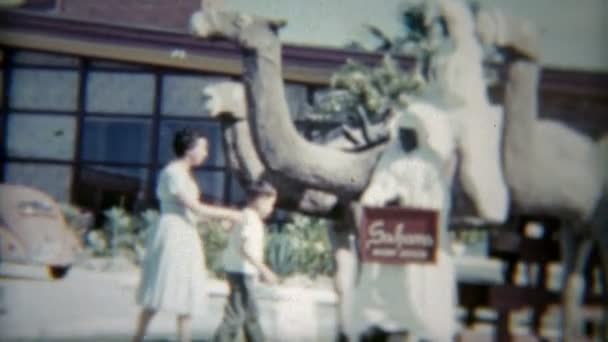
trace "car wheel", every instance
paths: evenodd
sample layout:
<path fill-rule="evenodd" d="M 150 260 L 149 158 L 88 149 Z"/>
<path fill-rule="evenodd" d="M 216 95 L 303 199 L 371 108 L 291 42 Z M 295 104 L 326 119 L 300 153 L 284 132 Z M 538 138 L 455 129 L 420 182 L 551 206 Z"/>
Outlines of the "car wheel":
<path fill-rule="evenodd" d="M 50 275 L 52 279 L 59 279 L 64 278 L 67 274 L 70 268 L 70 266 L 48 266 L 49 270 L 49 275 Z"/>

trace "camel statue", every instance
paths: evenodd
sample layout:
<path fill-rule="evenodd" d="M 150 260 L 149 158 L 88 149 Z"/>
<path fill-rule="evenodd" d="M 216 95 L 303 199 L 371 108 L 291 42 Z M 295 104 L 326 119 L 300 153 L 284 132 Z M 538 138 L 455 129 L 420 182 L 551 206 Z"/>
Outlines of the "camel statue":
<path fill-rule="evenodd" d="M 580 308 L 584 286 L 583 270 L 593 244 L 599 249 L 604 277 L 604 284 L 608 284 L 608 216 L 607 183 L 608 136 L 596 142 L 561 123 L 538 117 L 538 90 L 541 70 L 540 59 L 539 36 L 533 25 L 521 19 L 512 17 L 496 10 L 481 10 L 477 17 L 477 25 L 480 38 L 487 44 L 494 44 L 505 49 L 509 54 L 504 103 L 506 117 L 503 154 L 505 174 L 515 212 L 550 216 L 560 219 L 564 275 L 563 293 L 564 319 L 564 340 L 569 341 L 579 340 L 582 333 Z M 608 338 L 608 296 L 604 306 L 604 338 Z M 604 286 L 604 295 L 608 292 Z"/>
<path fill-rule="evenodd" d="M 404 267 L 374 270 L 363 266 L 361 280 L 356 288 L 354 285 L 358 262 L 349 249 L 336 251 L 336 257 L 341 271 L 338 276 L 342 297 L 348 296 L 342 314 L 345 318 L 345 331 L 350 329 L 349 321 L 357 320 L 359 329 L 348 335 L 359 336 L 372 322 L 367 322 L 364 317 L 351 317 L 352 305 L 367 306 L 371 303 L 353 303 L 357 297 L 366 297 L 352 294 L 355 291 L 367 291 L 371 283 L 377 283 L 377 276 L 369 277 L 368 274 L 380 274 L 381 278 L 388 274 L 401 274 L 402 281 L 395 282 L 384 279 L 384 283 L 397 290 L 411 282 L 410 278 L 423 273 L 442 277 L 440 281 L 433 282 L 438 286 L 442 286 L 442 290 L 432 292 L 450 295 L 444 302 L 455 302 L 454 291 L 443 291 L 447 284 L 455 284 L 453 265 L 445 254 L 449 250 L 447 227 L 449 180 L 444 166 L 445 162 L 430 146 L 428 141 L 433 135 L 429 132 L 438 133 L 438 124 L 428 120 L 428 117 L 404 114 L 396 124 L 400 127 L 413 128 L 419 137 L 414 148 L 405 140 L 388 143 L 379 160 L 368 186 L 361 197 L 360 202 L 369 206 L 382 206 L 387 202 L 412 207 L 431 208 L 446 214 L 442 215 L 441 243 L 442 249 L 440 253 L 441 267 L 410 267 L 408 272 L 404 273 Z M 232 119 L 225 125 L 224 139 L 227 144 L 232 168 L 236 169 L 245 184 L 249 178 L 263 177 L 264 171 L 263 163 L 256 158 L 250 135 L 245 119 L 247 114 L 244 104 L 244 87 L 240 83 L 229 81 L 207 86 L 204 91 L 207 98 L 207 111 L 211 117 L 228 117 Z M 322 196 L 331 200 L 323 202 L 334 205 L 337 198 L 328 193 L 308 189 L 301 193 L 281 193 L 283 206 L 290 206 L 300 211 L 321 216 L 327 209 L 325 205 L 320 205 Z M 348 150 L 354 147 L 353 142 L 342 135 L 330 133 L 324 144 L 330 148 L 338 148 Z M 441 315 L 448 324 L 437 325 L 437 313 L 431 321 L 428 316 L 426 322 L 433 321 L 435 329 L 442 333 L 453 333 L 453 311 L 444 310 Z M 448 127 L 444 127 L 444 133 L 449 134 Z M 417 305 L 408 305 L 412 308 L 421 308 Z M 286 184 L 276 184 L 278 189 Z M 455 158 L 455 149 L 450 157 Z"/>
<path fill-rule="evenodd" d="M 284 23 L 237 13 L 224 12 L 211 1 L 206 1 L 201 11 L 192 16 L 192 25 L 195 35 L 202 37 L 221 37 L 237 42 L 244 51 L 244 91 L 237 87 L 223 86 L 212 87 L 206 90 L 210 103 L 211 113 L 231 115 L 234 120 L 223 133 L 228 145 L 229 158 L 244 180 L 263 176 L 270 179 L 287 205 L 305 212 L 329 215 L 339 219 L 341 215 L 349 216 L 350 202 L 360 201 L 381 205 L 389 199 L 373 193 L 391 192 L 374 175 L 390 172 L 399 179 L 408 174 L 418 178 L 417 170 L 424 169 L 430 174 L 438 174 L 440 187 L 431 191 L 433 198 L 442 200 L 433 202 L 436 209 L 441 211 L 442 223 L 442 236 L 445 236 L 450 205 L 444 200 L 451 187 L 453 172 L 456 168 L 456 148 L 463 157 L 460 168 L 465 177 L 464 187 L 475 204 L 480 216 L 489 221 L 503 221 L 507 210 L 506 190 L 497 158 L 498 135 L 480 135 L 482 142 L 452 135 L 455 121 L 464 132 L 472 132 L 468 125 L 475 124 L 475 114 L 479 121 L 487 122 L 484 127 L 501 127 L 500 111 L 490 106 L 485 98 L 473 99 L 456 96 L 466 109 L 450 112 L 431 102 L 418 101 L 413 104 L 409 116 L 403 113 L 395 116 L 396 121 L 383 124 L 388 131 L 389 141 L 371 144 L 366 148 L 350 149 L 344 139 L 337 139 L 326 145 L 312 143 L 299 136 L 291 120 L 286 103 L 281 68 L 281 46 L 277 32 Z M 331 232 L 337 267 L 336 284 L 341 300 L 341 322 L 343 331 L 355 331 L 350 315 L 357 261 L 351 245 L 356 231 L 348 219 L 338 220 Z M 405 153 L 412 149 L 406 141 L 404 132 L 414 121 L 421 145 L 416 154 Z M 403 186 L 397 194 L 397 201 L 404 205 L 416 205 L 403 195 L 408 191 Z M 446 15 L 456 10 L 447 1 L 443 7 Z M 483 163 L 487 168 L 482 174 L 474 163 Z M 449 282 L 453 287 L 456 279 L 448 274 Z M 446 68 L 451 71 L 467 72 L 466 69 Z M 440 139 L 436 132 L 446 132 Z M 453 306 L 452 299 L 443 304 Z M 481 84 L 473 90 L 483 90 Z M 244 95 L 245 101 L 237 100 Z"/>

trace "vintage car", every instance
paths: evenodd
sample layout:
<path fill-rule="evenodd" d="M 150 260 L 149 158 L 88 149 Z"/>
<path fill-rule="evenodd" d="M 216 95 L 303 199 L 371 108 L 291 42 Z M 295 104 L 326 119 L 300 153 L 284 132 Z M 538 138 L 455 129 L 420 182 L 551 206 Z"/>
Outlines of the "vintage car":
<path fill-rule="evenodd" d="M 43 274 L 53 279 L 60 278 L 66 275 L 68 270 L 75 260 L 76 255 L 82 251 L 82 247 L 74 232 L 69 229 L 59 206 L 53 199 L 43 192 L 29 187 L 18 185 L 0 184 L 0 276 L 7 276 L 30 277 L 32 273 Z"/>

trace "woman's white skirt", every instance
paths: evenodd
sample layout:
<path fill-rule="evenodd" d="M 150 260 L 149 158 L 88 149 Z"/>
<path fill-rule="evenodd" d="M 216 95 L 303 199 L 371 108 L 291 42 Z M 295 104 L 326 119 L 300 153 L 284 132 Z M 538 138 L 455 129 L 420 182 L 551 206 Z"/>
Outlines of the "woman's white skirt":
<path fill-rule="evenodd" d="M 201 239 L 195 227 L 179 215 L 173 214 L 162 214 L 156 227 L 151 228 L 147 241 L 147 247 L 144 261 L 140 286 L 137 292 L 137 303 L 149 309 L 172 312 L 178 314 L 195 314 L 197 310 L 203 309 L 207 295 L 206 283 L 207 275 Z"/>

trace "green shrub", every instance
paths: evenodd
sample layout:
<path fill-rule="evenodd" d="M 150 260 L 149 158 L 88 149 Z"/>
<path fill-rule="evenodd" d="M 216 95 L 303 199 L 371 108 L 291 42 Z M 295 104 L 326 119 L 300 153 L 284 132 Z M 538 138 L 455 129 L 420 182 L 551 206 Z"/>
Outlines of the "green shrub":
<path fill-rule="evenodd" d="M 318 111 L 330 116 L 339 113 L 348 113 L 348 119 L 357 123 L 360 119 L 359 114 L 363 114 L 372 121 L 377 121 L 386 117 L 388 108 L 398 108 L 402 109 L 407 108 L 408 96 L 417 92 L 423 84 L 416 74 L 405 72 L 392 57 L 385 55 L 380 64 L 375 67 L 370 67 L 364 64 L 349 60 L 338 70 L 332 75 L 330 92 L 316 106 Z"/>
<path fill-rule="evenodd" d="M 314 278 L 318 275 L 330 275 L 334 272 L 333 258 L 327 232 L 329 228 L 328 221 L 299 214 L 293 214 L 290 222 L 286 224 L 281 232 L 273 232 L 267 235 L 266 248 L 265 254 L 268 264 L 275 272 L 281 276 L 287 276 L 298 273 L 307 275 Z"/>
<path fill-rule="evenodd" d="M 204 242 L 204 250 L 206 261 L 206 265 L 209 271 L 214 275 L 219 278 L 223 277 L 222 254 L 227 244 L 228 236 L 228 231 L 222 227 L 220 223 L 216 221 L 210 221 L 199 224 L 198 228 L 199 232 Z"/>
<path fill-rule="evenodd" d="M 103 230 L 106 241 L 106 249 L 101 248 L 102 255 L 110 255 L 115 256 L 119 254 L 126 255 L 136 264 L 140 264 L 143 260 L 145 249 L 147 235 L 150 228 L 157 224 L 158 218 L 158 212 L 150 209 L 143 212 L 138 216 L 130 213 L 121 208 L 114 207 L 104 212 L 107 220 Z"/>
<path fill-rule="evenodd" d="M 292 237 L 286 234 L 277 232 L 272 232 L 266 237 L 265 252 L 265 258 L 270 268 L 277 274 L 281 276 L 284 276 L 292 274 L 296 272 L 298 264 L 297 255 L 295 252 L 294 244 L 292 241 Z"/>
<path fill-rule="evenodd" d="M 270 267 L 279 275 L 284 277 L 296 274 L 304 274 L 313 278 L 319 275 L 331 275 L 334 270 L 333 260 L 330 245 L 327 234 L 328 221 L 298 214 L 293 214 L 290 221 L 284 225 L 281 232 L 274 225 L 266 235 L 265 248 L 265 258 Z M 143 260 L 148 235 L 150 228 L 157 224 L 159 215 L 156 210 L 148 210 L 138 215 L 134 215 L 121 208 L 115 207 L 104 212 L 107 219 L 103 228 L 91 230 L 86 234 L 85 247 L 91 255 L 105 257 L 120 255 L 125 255 L 136 264 L 140 264 Z M 229 232 L 217 221 L 209 220 L 198 225 L 197 229 L 203 242 L 206 264 L 210 273 L 217 277 L 223 277 L 222 255 L 227 243 Z"/>

